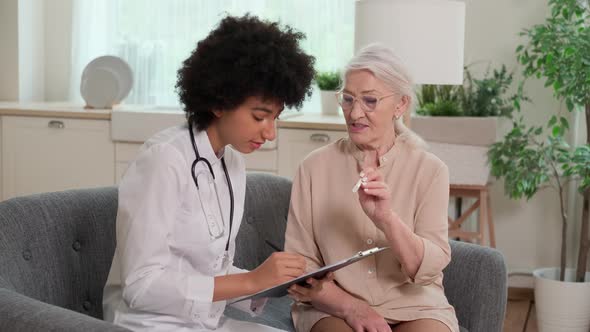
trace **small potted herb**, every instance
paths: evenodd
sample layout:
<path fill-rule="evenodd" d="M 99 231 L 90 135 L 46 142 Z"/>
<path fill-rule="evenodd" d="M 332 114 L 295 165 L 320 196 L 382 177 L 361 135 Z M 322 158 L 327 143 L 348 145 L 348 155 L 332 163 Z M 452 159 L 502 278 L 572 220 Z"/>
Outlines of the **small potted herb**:
<path fill-rule="evenodd" d="M 336 71 L 330 71 L 328 72 L 318 72 L 315 78 L 315 80 L 320 90 L 320 94 L 322 109 L 322 114 L 331 115 L 339 115 L 339 109 L 336 98 L 336 91 L 340 88 L 342 83 L 340 74 Z"/>

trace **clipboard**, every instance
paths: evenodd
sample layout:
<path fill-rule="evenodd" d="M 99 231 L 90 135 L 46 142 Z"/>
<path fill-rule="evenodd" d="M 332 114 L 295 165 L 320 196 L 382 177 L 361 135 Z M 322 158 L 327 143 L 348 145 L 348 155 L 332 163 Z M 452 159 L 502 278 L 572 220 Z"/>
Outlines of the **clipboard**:
<path fill-rule="evenodd" d="M 250 299 L 277 297 L 281 297 L 287 295 L 288 288 L 295 284 L 303 286 L 307 286 L 306 279 L 311 278 L 320 279 L 329 273 L 336 271 L 347 266 L 365 258 L 371 256 L 390 248 L 388 247 L 377 247 L 362 251 L 361 251 L 351 257 L 323 267 L 317 270 L 308 273 L 284 283 L 261 291 L 254 294 L 238 298 L 230 303 L 234 303 Z"/>

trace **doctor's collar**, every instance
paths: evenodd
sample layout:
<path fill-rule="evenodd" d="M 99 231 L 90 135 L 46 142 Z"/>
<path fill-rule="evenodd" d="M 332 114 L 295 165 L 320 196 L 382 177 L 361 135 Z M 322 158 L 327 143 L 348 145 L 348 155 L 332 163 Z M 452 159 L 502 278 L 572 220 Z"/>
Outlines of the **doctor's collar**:
<path fill-rule="evenodd" d="M 211 143 L 207 134 L 206 130 L 202 130 L 200 131 L 193 128 L 195 132 L 195 140 L 200 156 L 206 158 L 212 165 L 218 163 L 224 155 L 226 147 L 223 147 L 219 155 L 215 153 L 212 147 Z"/>

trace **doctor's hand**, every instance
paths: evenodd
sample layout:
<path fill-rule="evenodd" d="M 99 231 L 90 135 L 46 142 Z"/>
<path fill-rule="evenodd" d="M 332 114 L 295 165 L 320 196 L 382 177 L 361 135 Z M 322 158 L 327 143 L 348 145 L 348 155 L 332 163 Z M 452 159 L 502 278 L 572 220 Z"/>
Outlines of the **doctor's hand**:
<path fill-rule="evenodd" d="M 305 272 L 306 264 L 305 258 L 298 254 L 283 252 L 275 252 L 258 267 L 249 273 L 250 277 L 250 284 L 254 292 L 256 292 L 283 283 L 300 276 Z"/>

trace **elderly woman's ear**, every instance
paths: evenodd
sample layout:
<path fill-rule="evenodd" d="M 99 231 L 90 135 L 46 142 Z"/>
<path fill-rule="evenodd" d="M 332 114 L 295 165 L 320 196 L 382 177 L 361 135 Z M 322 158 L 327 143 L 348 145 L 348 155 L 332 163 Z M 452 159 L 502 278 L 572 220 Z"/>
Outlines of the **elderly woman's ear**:
<path fill-rule="evenodd" d="M 394 115 L 395 119 L 397 119 L 401 118 L 408 108 L 410 103 L 410 97 L 406 95 L 403 95 L 400 99 L 395 108 Z"/>

